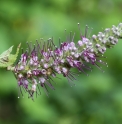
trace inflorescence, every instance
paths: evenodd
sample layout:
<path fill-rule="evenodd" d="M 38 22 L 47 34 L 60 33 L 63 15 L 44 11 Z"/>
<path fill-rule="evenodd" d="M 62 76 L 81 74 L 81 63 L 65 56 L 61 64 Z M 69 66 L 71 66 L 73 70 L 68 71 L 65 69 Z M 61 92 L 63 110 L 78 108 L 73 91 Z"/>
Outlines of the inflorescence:
<path fill-rule="evenodd" d="M 49 86 L 49 87 L 54 90 L 55 89 L 53 85 L 52 86 L 53 78 L 57 78 L 57 74 L 61 74 L 65 77 L 67 78 L 69 83 L 76 79 L 75 76 L 78 75 L 70 70 L 73 68 L 75 68 L 80 72 L 86 73 L 84 69 L 91 70 L 91 67 L 87 65 L 94 65 L 100 69 L 99 63 L 103 64 L 107 66 L 107 63 L 103 62 L 101 59 L 107 48 L 111 48 L 115 45 L 117 44 L 118 40 L 122 38 L 122 23 L 121 23 L 117 26 L 113 26 L 112 28 L 108 28 L 103 31 L 104 32 L 99 32 L 98 35 L 94 35 L 90 38 L 87 38 L 86 33 L 84 34 L 86 35 L 81 35 L 81 39 L 76 43 L 75 44 L 74 37 L 70 38 L 65 42 L 60 43 L 58 48 L 54 43 L 52 38 L 48 39 L 47 41 L 42 43 L 42 41 L 40 42 L 37 40 L 35 45 L 32 45 L 32 43 L 27 43 L 28 47 L 28 49 L 24 52 L 22 54 L 18 63 L 14 66 L 13 67 L 13 72 L 18 82 L 19 90 L 23 96 L 22 89 L 26 92 L 28 92 L 28 96 L 32 98 L 32 100 L 35 93 L 38 94 L 36 95 L 40 94 L 40 87 L 42 87 L 48 96 L 47 88 L 45 87 Z"/>

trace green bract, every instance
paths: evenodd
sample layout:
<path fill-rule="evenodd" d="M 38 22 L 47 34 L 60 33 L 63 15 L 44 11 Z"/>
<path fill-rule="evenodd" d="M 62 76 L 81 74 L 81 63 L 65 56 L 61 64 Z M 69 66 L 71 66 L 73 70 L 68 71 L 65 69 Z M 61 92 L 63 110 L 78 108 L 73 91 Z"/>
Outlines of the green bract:
<path fill-rule="evenodd" d="M 17 58 L 19 51 L 20 45 L 21 45 L 20 43 L 17 49 L 16 54 L 11 54 L 13 47 L 12 45 L 8 50 L 7 50 L 3 52 L 0 56 L 0 68 L 6 68 L 12 65 L 13 65 Z"/>

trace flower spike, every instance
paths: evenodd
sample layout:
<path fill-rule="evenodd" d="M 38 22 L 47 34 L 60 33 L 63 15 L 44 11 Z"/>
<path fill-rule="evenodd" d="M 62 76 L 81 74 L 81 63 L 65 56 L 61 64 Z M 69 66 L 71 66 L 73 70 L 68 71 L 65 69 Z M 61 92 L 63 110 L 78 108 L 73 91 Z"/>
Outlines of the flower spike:
<path fill-rule="evenodd" d="M 112 48 L 113 46 L 117 44 L 118 40 L 122 38 L 122 23 L 121 23 L 117 26 L 112 26 L 112 28 L 108 28 L 103 31 L 104 32 L 99 32 L 98 35 L 92 35 L 92 37 L 91 38 L 87 37 L 87 34 L 88 26 L 86 26 L 85 33 L 86 34 L 82 35 L 80 30 L 80 35 L 81 39 L 74 43 L 75 39 L 74 38 L 75 34 L 71 39 L 71 32 L 69 39 L 68 37 L 66 42 L 60 43 L 60 38 L 59 41 L 59 47 L 55 46 L 54 41 L 53 43 L 53 38 L 48 39 L 46 43 L 44 40 L 44 42 L 40 44 L 38 40 L 36 40 L 36 44 L 32 46 L 32 43 L 27 43 L 28 47 L 29 47 L 27 51 L 23 52 L 20 58 L 20 60 L 16 65 L 12 67 L 12 70 L 14 74 L 17 79 L 21 94 L 22 94 L 22 89 L 26 92 L 28 93 L 29 99 L 31 96 L 32 100 L 34 95 L 36 92 L 36 95 L 40 94 L 40 87 L 43 88 L 47 95 L 48 97 L 48 92 L 47 87 L 49 87 L 53 90 L 55 89 L 53 85 L 52 86 L 53 79 L 51 78 L 56 78 L 57 73 L 58 74 L 62 74 L 65 78 L 66 77 L 71 86 L 72 85 L 74 80 L 76 80 L 75 76 L 79 75 L 71 71 L 72 68 L 75 68 L 80 72 L 86 73 L 85 69 L 89 70 L 93 70 L 87 65 L 91 65 L 95 66 L 101 70 L 101 66 L 98 64 L 102 64 L 107 66 L 107 63 L 103 62 L 101 59 L 108 48 Z M 79 26 L 79 31 L 80 29 L 80 24 L 78 24 Z"/>

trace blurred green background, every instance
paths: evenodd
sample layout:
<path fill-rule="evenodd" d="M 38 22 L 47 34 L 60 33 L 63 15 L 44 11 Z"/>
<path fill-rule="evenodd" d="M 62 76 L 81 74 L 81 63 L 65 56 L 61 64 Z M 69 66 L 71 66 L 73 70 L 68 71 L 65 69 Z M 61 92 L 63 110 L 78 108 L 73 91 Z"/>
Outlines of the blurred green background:
<path fill-rule="evenodd" d="M 12 73 L 7 71 L 4 69 L 0 69 L 0 124 L 122 124 L 122 52 L 122 40 L 121 40 L 114 48 L 107 51 L 105 56 L 109 57 L 104 61 L 107 61 L 109 66 L 108 67 L 103 67 L 104 73 L 99 70 L 95 68 L 92 73 L 86 71 L 91 76 L 87 77 L 85 74 L 81 74 L 76 82 L 76 86 L 71 88 L 65 78 L 61 77 L 61 80 L 55 79 L 56 84 L 53 83 L 56 89 L 57 90 L 53 91 L 49 88 L 50 95 L 49 99 L 42 90 L 42 96 L 39 96 L 33 101 L 27 97 L 26 93 L 23 98 L 18 99 L 17 82 Z M 31 41 L 35 42 L 36 39 L 44 38 L 45 40 L 53 36 L 55 44 L 58 44 L 58 38 L 61 37 L 62 41 L 65 41 L 68 34 L 71 31 L 76 33 L 75 42 L 80 38 L 77 23 L 80 22 L 81 26 L 81 30 L 84 31 L 86 23 L 90 28 L 94 28 L 91 34 L 96 34 L 106 28 L 117 24 L 122 21 L 122 0 L 14 0 L 16 1 L 8 0 L 0 0 L 0 54 L 14 44 L 13 54 L 16 50 L 17 45 L 21 42 L 23 47 L 27 46 L 26 45 L 26 41 Z M 66 35 L 64 29 L 67 29 Z"/>

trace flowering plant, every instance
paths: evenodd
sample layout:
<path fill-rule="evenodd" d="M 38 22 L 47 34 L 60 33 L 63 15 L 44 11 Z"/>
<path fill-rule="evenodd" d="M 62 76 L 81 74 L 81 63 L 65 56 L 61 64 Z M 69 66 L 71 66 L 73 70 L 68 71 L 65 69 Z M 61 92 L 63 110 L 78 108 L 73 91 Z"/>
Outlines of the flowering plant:
<path fill-rule="evenodd" d="M 74 79 L 75 80 L 76 80 L 75 76 L 78 76 L 78 74 L 71 71 L 72 68 L 76 68 L 79 72 L 81 72 L 85 73 L 85 69 L 90 70 L 92 68 L 88 65 L 93 65 L 102 70 L 98 63 L 103 64 L 107 66 L 107 63 L 101 60 L 101 58 L 104 58 L 104 52 L 105 54 L 107 48 L 111 48 L 115 45 L 117 44 L 118 40 L 122 38 L 122 23 L 118 23 L 120 24 L 117 26 L 112 25 L 112 28 L 106 28 L 103 32 L 99 32 L 98 35 L 92 35 L 92 37 L 88 38 L 87 35 L 87 25 L 86 28 L 85 33 L 84 35 L 80 35 L 81 38 L 75 45 L 74 34 L 71 39 L 71 33 L 69 38 L 64 42 L 60 43 L 60 39 L 59 42 L 59 47 L 55 46 L 54 41 L 53 43 L 53 38 L 49 38 L 45 43 L 42 39 L 40 43 L 38 40 L 34 46 L 31 42 L 29 44 L 27 41 L 28 48 L 26 51 L 22 51 L 22 53 L 18 62 L 16 64 L 15 62 L 19 53 L 20 45 L 18 46 L 17 51 L 15 55 L 11 54 L 11 53 L 13 46 L 11 47 L 0 55 L 0 68 L 4 67 L 13 72 L 17 80 L 19 89 L 19 91 L 23 96 L 22 90 L 26 91 L 27 92 L 29 97 L 33 98 L 34 94 L 40 94 L 40 87 L 42 87 L 48 96 L 48 94 L 46 86 L 48 86 L 52 89 L 54 90 L 55 89 L 53 85 L 52 86 L 53 79 L 51 78 L 56 78 L 57 74 L 61 74 L 69 80 L 70 86 Z M 19 95 L 18 98 L 20 97 Z"/>

